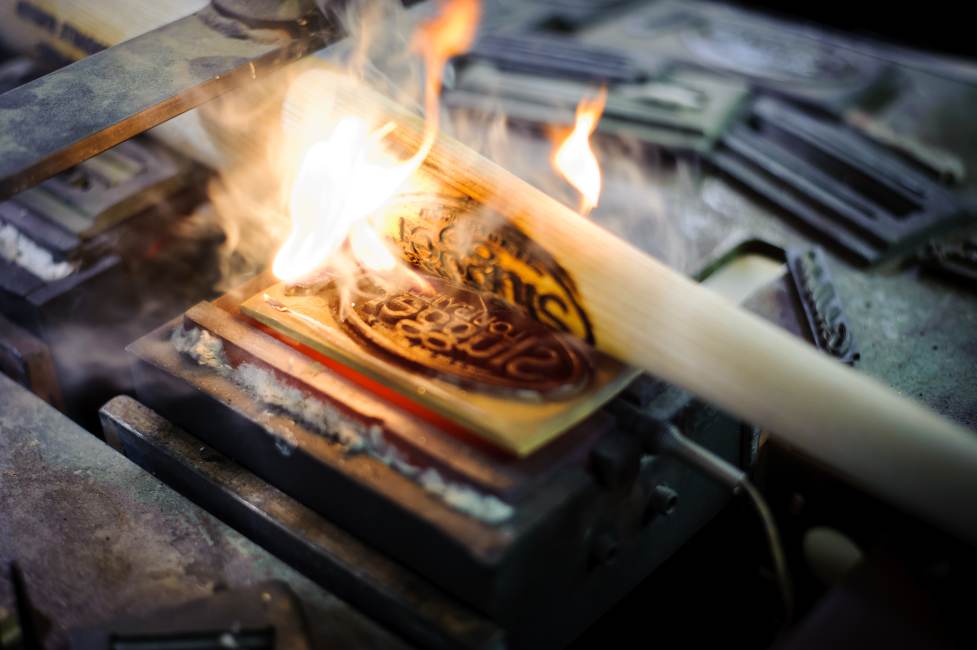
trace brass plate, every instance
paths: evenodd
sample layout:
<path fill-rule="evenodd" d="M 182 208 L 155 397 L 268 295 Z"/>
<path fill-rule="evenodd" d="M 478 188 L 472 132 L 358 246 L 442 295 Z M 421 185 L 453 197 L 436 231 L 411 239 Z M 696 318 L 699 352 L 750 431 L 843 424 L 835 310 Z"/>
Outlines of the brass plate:
<path fill-rule="evenodd" d="M 583 355 L 575 362 L 586 363 L 589 380 L 580 385 L 582 367 L 576 370 L 563 369 L 563 379 L 527 389 L 510 376 L 494 383 L 486 381 L 484 373 L 474 377 L 444 371 L 445 359 L 435 359 L 427 349 L 422 356 L 412 358 L 397 349 L 396 338 L 385 336 L 378 341 L 363 341 L 361 328 L 377 333 L 370 321 L 370 309 L 364 309 L 358 317 L 360 323 L 338 321 L 330 290 L 290 295 L 283 284 L 277 284 L 245 301 L 240 308 L 244 314 L 397 391 L 414 401 L 444 416 L 499 447 L 520 456 L 526 456 L 585 418 L 618 393 L 638 375 L 638 371 L 587 348 L 566 348 L 561 354 Z M 460 294 L 455 290 L 451 296 L 463 306 L 479 294 Z M 477 311 L 460 308 L 463 314 L 475 318 Z M 389 334 L 392 329 L 386 325 L 380 331 Z M 484 313 L 493 313 L 489 306 Z M 417 347 L 409 344 L 407 350 Z"/>

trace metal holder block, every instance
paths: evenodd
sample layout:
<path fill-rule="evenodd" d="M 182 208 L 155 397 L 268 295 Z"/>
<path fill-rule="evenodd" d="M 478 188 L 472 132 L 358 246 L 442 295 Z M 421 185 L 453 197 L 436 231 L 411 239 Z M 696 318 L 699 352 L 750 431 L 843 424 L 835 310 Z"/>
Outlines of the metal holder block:
<path fill-rule="evenodd" d="M 190 166 L 186 160 L 175 155 L 162 146 L 147 140 L 134 139 L 122 143 L 98 156 L 87 160 L 0 205 L 0 218 L 18 224 L 32 233 L 39 229 L 37 221 L 43 221 L 81 239 L 87 239 L 171 196 L 175 190 L 185 185 Z M 68 241 L 53 240 L 60 252 Z"/>
<path fill-rule="evenodd" d="M 132 389 L 126 373 L 118 371 L 126 365 L 124 347 L 135 336 L 208 293 L 211 279 L 205 273 L 209 244 L 203 240 L 183 249 L 171 234 L 174 223 L 188 214 L 201 197 L 200 170 L 162 146 L 147 140 L 132 140 L 7 201 L 0 203 L 0 228 L 4 228 L 4 249 L 0 262 L 0 312 L 42 342 L 51 355 L 66 414 L 85 426 L 95 428 L 97 408 L 110 396 Z M 157 291 L 161 276 L 172 281 L 172 292 Z M 177 278 L 177 259 L 194 272 Z M 80 339 L 98 333 L 97 340 Z"/>
<path fill-rule="evenodd" d="M 465 60 L 486 62 L 503 71 L 534 75 L 542 77 L 571 79 L 612 84 L 642 82 L 648 79 L 651 66 L 639 66 L 627 56 L 613 50 L 584 45 L 570 39 L 528 32 L 506 33 L 490 34 L 480 37 L 471 50 L 465 55 Z"/>
<path fill-rule="evenodd" d="M 44 343 L 22 328 L 0 316 L 0 371 L 35 394 L 42 399 L 58 409 L 63 407 L 60 388 L 49 349 Z"/>
<path fill-rule="evenodd" d="M 455 509 L 382 461 L 367 454 L 350 454 L 345 448 L 257 399 L 233 382 L 177 353 L 169 341 L 175 322 L 131 345 L 140 400 L 304 505 L 391 558 L 399 561 L 508 630 L 514 645 L 531 646 L 545 632 L 570 639 L 672 553 L 730 497 L 726 491 L 673 460 L 659 457 L 639 465 L 642 445 L 620 443 L 640 440 L 640 433 L 617 430 L 611 417 L 602 413 L 563 438 L 521 461 L 490 453 L 459 438 L 446 437 L 435 429 L 393 429 L 386 437 L 411 453 L 419 466 L 437 469 L 457 483 L 504 496 L 515 512 L 503 524 L 489 525 Z M 653 408 L 682 422 L 688 434 L 735 462 L 740 456 L 740 425 L 677 392 L 663 391 Z M 217 331 L 236 345 L 235 356 L 265 345 L 281 367 L 293 367 L 293 377 L 314 374 L 322 381 L 337 382 L 326 367 L 302 369 L 302 355 L 257 330 L 233 333 L 220 326 Z M 387 425 L 406 422 L 405 413 L 349 384 L 337 394 L 347 409 L 361 410 Z M 656 486 L 663 482 L 684 494 L 682 505 L 669 517 L 645 517 Z"/>
<path fill-rule="evenodd" d="M 185 434 L 128 400 L 116 400 L 103 411 L 107 439 L 160 477 L 313 577 L 412 639 L 433 647 L 482 647 L 499 630 L 512 648 L 567 642 L 668 557 L 727 502 L 730 492 L 673 458 L 656 454 L 652 431 L 634 430 L 634 419 L 618 420 L 615 404 L 636 407 L 658 421 L 667 421 L 730 461 L 746 467 L 755 457 L 756 432 L 673 387 L 642 376 L 606 407 L 529 457 L 514 458 L 440 426 L 358 382 L 348 368 L 333 367 L 263 330 L 241 312 L 241 304 L 272 280 L 257 277 L 250 285 L 194 310 L 130 345 L 139 400 L 189 434 Z M 377 425 L 385 452 L 377 455 L 309 422 L 264 392 L 256 392 L 233 371 L 242 367 L 259 370 L 301 395 L 301 404 L 322 403 L 342 411 L 347 421 Z M 504 500 L 512 513 L 501 521 L 485 521 L 427 490 L 417 477 L 434 470 L 454 484 Z M 804 324 L 787 280 L 782 277 L 755 310 L 793 331 L 802 332 Z M 176 350 L 172 332 L 188 326 L 208 333 L 218 366 L 203 364 Z M 369 558 L 326 536 L 359 541 L 373 550 Z M 401 573 L 380 575 L 373 568 L 382 562 L 408 568 Z M 436 610 L 420 605 L 408 592 L 443 603 Z M 406 459 L 415 469 L 405 474 L 396 459 Z"/>

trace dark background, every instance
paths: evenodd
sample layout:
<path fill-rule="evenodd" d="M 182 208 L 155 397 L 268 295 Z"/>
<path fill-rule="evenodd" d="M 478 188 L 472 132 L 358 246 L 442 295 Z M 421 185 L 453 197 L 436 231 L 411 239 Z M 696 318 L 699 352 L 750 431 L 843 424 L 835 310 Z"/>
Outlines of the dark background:
<path fill-rule="evenodd" d="M 970 2 L 953 2 L 946 0 L 929 0 L 925 2 L 901 1 L 877 2 L 862 0 L 822 0 L 814 2 L 802 0 L 741 0 L 731 4 L 779 15 L 787 18 L 820 24 L 834 29 L 898 43 L 918 49 L 930 50 L 977 60 L 977 31 L 974 18 L 977 8 Z"/>

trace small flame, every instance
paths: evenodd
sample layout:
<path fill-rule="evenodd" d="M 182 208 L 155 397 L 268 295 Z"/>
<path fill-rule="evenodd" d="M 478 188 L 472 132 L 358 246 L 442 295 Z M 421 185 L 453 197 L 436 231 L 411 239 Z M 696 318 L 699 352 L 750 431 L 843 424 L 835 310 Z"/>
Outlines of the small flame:
<path fill-rule="evenodd" d="M 607 92 L 603 86 L 596 97 L 582 99 L 577 107 L 574 127 L 558 144 L 551 158 L 551 163 L 561 176 L 581 194 L 579 212 L 585 216 L 598 204 L 602 184 L 600 167 L 590 143 L 590 137 L 596 129 L 605 105 Z"/>
<path fill-rule="evenodd" d="M 420 27 L 413 45 L 424 57 L 426 68 L 424 137 L 418 151 L 406 161 L 398 161 L 381 143 L 397 126 L 389 123 L 371 132 L 366 121 L 352 116 L 341 120 L 327 137 L 311 146 L 305 153 L 292 189 L 289 206 L 292 223 L 291 232 L 274 260 L 273 271 L 278 278 L 287 281 L 298 280 L 322 267 L 348 238 L 355 259 L 365 267 L 380 271 L 393 269 L 397 262 L 370 222 L 369 217 L 389 200 L 421 165 L 432 147 L 438 131 L 438 104 L 443 68 L 448 59 L 464 52 L 474 39 L 480 8 L 477 0 L 449 0 L 443 3 L 440 14 Z"/>

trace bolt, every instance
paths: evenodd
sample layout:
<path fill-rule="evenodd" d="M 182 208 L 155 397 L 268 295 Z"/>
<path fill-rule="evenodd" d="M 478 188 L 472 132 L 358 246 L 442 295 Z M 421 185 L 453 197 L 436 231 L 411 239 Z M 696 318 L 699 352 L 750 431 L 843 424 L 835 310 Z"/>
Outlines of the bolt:
<path fill-rule="evenodd" d="M 666 484 L 657 484 L 651 491 L 645 513 L 645 523 L 649 522 L 657 515 L 669 516 L 673 513 L 677 505 L 678 497 L 678 493 Z"/>

